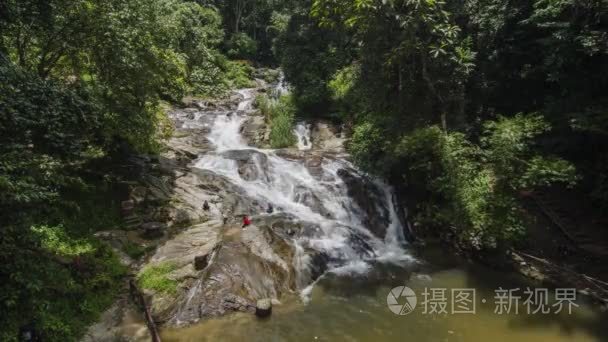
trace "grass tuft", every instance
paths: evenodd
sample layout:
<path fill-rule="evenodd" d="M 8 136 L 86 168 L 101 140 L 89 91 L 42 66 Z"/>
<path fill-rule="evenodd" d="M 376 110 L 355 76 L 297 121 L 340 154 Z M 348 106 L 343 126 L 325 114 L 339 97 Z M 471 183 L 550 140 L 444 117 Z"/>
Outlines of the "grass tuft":
<path fill-rule="evenodd" d="M 256 105 L 261 112 L 266 118 L 269 123 L 271 128 L 270 137 L 270 144 L 272 148 L 282 148 L 291 146 L 296 143 L 296 138 L 293 132 L 294 119 L 296 110 L 290 95 L 283 96 L 276 101 L 270 99 L 265 95 L 259 95 L 256 99 Z"/>
<path fill-rule="evenodd" d="M 168 274 L 176 269 L 176 264 L 169 262 L 164 262 L 158 264 L 145 267 L 138 275 L 137 280 L 139 286 L 145 289 L 148 289 L 163 293 L 172 294 L 176 293 L 178 284 L 176 280 L 168 278 Z"/>

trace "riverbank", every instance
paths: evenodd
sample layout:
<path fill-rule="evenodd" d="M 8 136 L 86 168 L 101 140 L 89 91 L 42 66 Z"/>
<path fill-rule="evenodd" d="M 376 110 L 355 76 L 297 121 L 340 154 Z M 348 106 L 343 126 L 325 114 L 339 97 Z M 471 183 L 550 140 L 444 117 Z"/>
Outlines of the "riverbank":
<path fill-rule="evenodd" d="M 413 221 L 413 234 L 418 236 L 418 243 L 422 246 L 442 245 L 454 254 L 459 255 L 475 263 L 480 263 L 489 267 L 509 272 L 516 272 L 530 279 L 540 286 L 545 286 L 551 288 L 575 288 L 580 296 L 588 298 L 602 310 L 608 310 L 608 271 L 606 267 L 608 261 L 604 253 L 596 253 L 592 250 L 581 248 L 577 239 L 567 235 L 564 231 L 561 220 L 556 222 L 555 216 L 548 213 L 546 208 L 533 197 L 528 196 L 521 199 L 524 204 L 526 220 L 526 239 L 508 248 L 501 248 L 491 251 L 484 251 L 474 250 L 467 246 L 461 245 L 454 237 L 454 232 L 449 229 L 440 229 L 430 232 Z M 600 252 L 608 247 L 605 239 L 598 238 L 593 242 Z M 594 220 L 592 216 L 586 216 L 589 225 Z M 584 222 L 579 223 L 584 226 Z"/>

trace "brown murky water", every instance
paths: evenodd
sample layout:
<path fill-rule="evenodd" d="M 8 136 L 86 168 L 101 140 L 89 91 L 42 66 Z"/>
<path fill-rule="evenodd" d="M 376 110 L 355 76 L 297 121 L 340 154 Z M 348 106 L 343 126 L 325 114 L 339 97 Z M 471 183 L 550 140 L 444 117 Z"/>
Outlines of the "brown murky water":
<path fill-rule="evenodd" d="M 496 272 L 487 268 L 448 261 L 451 265 L 417 267 L 416 272 L 390 267 L 382 267 L 364 276 L 329 276 L 319 282 L 312 291 L 310 303 L 305 304 L 298 298 L 285 299 L 283 304 L 274 306 L 272 317 L 262 320 L 248 314 L 236 314 L 218 319 L 209 320 L 190 327 L 163 331 L 163 340 L 171 342 L 184 341 L 367 341 L 371 342 L 390 341 L 434 341 L 457 342 L 461 341 L 520 342 L 597 342 L 608 341 L 608 315 L 579 297 L 569 315 L 565 305 L 561 313 L 555 315 L 554 292 L 549 292 L 549 314 L 526 314 L 524 288 L 535 286 L 518 276 Z M 402 316 L 392 313 L 387 307 L 387 296 L 392 287 L 406 285 L 416 292 L 418 303 L 413 312 Z M 476 296 L 475 314 L 451 314 L 451 289 L 474 288 Z M 425 288 L 446 288 L 448 314 L 424 313 L 423 294 Z M 496 314 L 496 291 L 500 287 L 507 289 L 520 288 L 519 313 L 512 306 L 510 314 Z"/>

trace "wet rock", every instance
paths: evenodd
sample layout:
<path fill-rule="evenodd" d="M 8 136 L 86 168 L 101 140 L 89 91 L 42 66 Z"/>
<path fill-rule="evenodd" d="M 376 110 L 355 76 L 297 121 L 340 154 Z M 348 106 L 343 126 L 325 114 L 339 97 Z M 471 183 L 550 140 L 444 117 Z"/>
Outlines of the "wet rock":
<path fill-rule="evenodd" d="M 209 255 L 207 254 L 205 255 L 203 255 L 195 256 L 194 261 L 194 266 L 196 270 L 202 270 L 207 267 L 208 263 Z"/>
<path fill-rule="evenodd" d="M 158 248 L 156 252 L 152 257 L 150 263 L 156 263 L 166 261 L 170 261 L 178 267 L 182 267 L 186 265 L 191 265 L 192 261 L 196 256 L 205 255 L 209 255 L 218 242 L 220 222 L 214 220 L 195 225 L 180 233 Z"/>
<path fill-rule="evenodd" d="M 319 149 L 327 151 L 334 151 L 338 152 L 344 150 L 344 143 L 345 139 L 339 133 L 339 128 L 338 128 L 331 124 L 326 122 L 320 122 L 313 125 L 311 132 L 311 138 L 314 149 Z"/>
<path fill-rule="evenodd" d="M 143 224 L 142 224 L 141 228 L 143 231 L 143 236 L 150 239 L 161 237 L 162 237 L 166 229 L 167 228 L 165 224 L 158 222 L 147 222 Z"/>
<path fill-rule="evenodd" d="M 259 299 L 256 303 L 255 315 L 261 318 L 264 318 L 270 316 L 272 311 L 272 303 L 271 299 L 267 298 L 263 298 L 265 299 Z"/>
<path fill-rule="evenodd" d="M 322 166 L 323 157 L 320 155 L 312 155 L 305 160 L 305 165 L 310 173 L 314 176 L 319 176 L 321 175 L 323 171 Z"/>
<path fill-rule="evenodd" d="M 340 169 L 337 173 L 340 178 L 346 183 L 348 195 L 351 197 L 362 212 L 365 226 L 377 236 L 380 238 L 384 238 L 387 228 L 390 223 L 390 215 L 386 206 L 384 195 L 380 189 L 370 180 L 366 177 L 358 175 L 353 172 L 346 169 Z"/>
<path fill-rule="evenodd" d="M 222 299 L 221 309 L 228 312 L 233 311 L 245 312 L 249 312 L 256 309 L 250 304 L 250 302 L 243 298 L 234 294 L 230 294 Z M 201 311 L 204 309 L 202 307 Z"/>
<path fill-rule="evenodd" d="M 168 177 L 159 177 L 147 174 L 143 177 L 153 198 L 159 201 L 167 201 L 171 198 L 172 188 L 168 182 Z"/>
<path fill-rule="evenodd" d="M 322 275 L 323 275 L 328 268 L 328 264 L 330 260 L 329 256 L 325 253 L 313 251 L 308 253 L 312 254 L 311 255 L 310 274 L 310 279 L 304 280 L 304 284 L 309 283 L 316 280 Z"/>
<path fill-rule="evenodd" d="M 196 214 L 192 208 L 186 208 L 188 209 L 181 208 L 181 204 L 177 203 L 173 206 L 168 208 L 168 219 L 167 221 L 169 226 L 184 226 L 192 223 L 200 219 L 200 216 Z"/>
<path fill-rule="evenodd" d="M 249 145 L 260 147 L 266 146 L 269 142 L 266 138 L 266 132 L 269 128 L 264 117 L 260 115 L 255 115 L 249 117 L 243 124 L 241 133 Z"/>
<path fill-rule="evenodd" d="M 323 205 L 319 198 L 309 189 L 302 186 L 297 186 L 294 191 L 295 192 L 294 201 L 305 205 L 311 208 L 315 212 L 320 214 L 327 218 L 331 218 L 331 214 Z"/>
<path fill-rule="evenodd" d="M 151 312 L 155 320 L 166 325 L 183 325 L 236 311 L 257 313 L 261 316 L 271 314 L 273 299 L 304 288 L 327 271 L 329 265 L 344 263 L 344 259 L 353 257 L 353 250 L 364 259 L 372 255 L 373 251 L 368 242 L 370 234 L 348 234 L 353 228 L 330 222 L 327 226 L 318 222 L 318 215 L 310 215 L 312 222 L 304 221 L 284 212 L 291 206 L 274 203 L 274 207 L 268 207 L 269 198 L 248 195 L 239 182 L 233 182 L 214 168 L 204 170 L 196 168 L 196 160 L 206 153 L 232 160 L 240 177 L 244 180 L 266 182 L 274 175 L 269 168 L 276 157 L 254 149 L 226 151 L 217 151 L 206 137 L 218 115 L 226 115 L 236 109 L 243 96 L 235 95 L 227 101 L 217 102 L 214 110 L 209 104 L 186 110 L 175 110 L 171 115 L 178 127 L 159 163 L 146 179 L 148 199 L 164 201 L 159 205 L 167 209 L 167 215 L 148 215 L 149 223 L 161 224 L 166 221 L 171 230 L 165 234 L 170 239 L 157 241 L 159 247 L 144 266 L 168 262 L 173 266 L 165 277 L 177 283 L 177 290 L 171 294 L 149 291 Z M 348 195 L 355 197 L 352 202 L 346 199 L 346 190 L 335 174 L 334 162 L 324 171 L 324 159 L 330 161 L 341 148 L 342 141 L 330 124 L 312 125 L 311 140 L 317 149 L 302 151 L 291 148 L 276 151 L 276 155 L 305 166 L 321 185 L 311 188 L 310 183 L 294 184 L 294 200 L 329 218 L 334 209 L 340 216 L 343 208 L 357 216 L 351 222 L 358 224 L 357 218 L 361 215 L 366 226 L 380 227 L 373 233 L 382 237 L 388 213 L 377 202 L 383 203 L 382 192 L 354 170 L 345 170 L 340 176 L 347 185 Z M 248 143 L 259 147 L 267 143 L 269 130 L 264 117 L 248 110 L 237 115 L 249 115 L 240 130 Z M 325 245 L 327 230 L 333 228 L 348 247 L 335 253 Z M 333 207 L 330 199 L 321 192 L 325 190 L 335 192 L 340 207 Z M 241 229 L 240 215 L 252 216 L 252 224 L 245 230 Z"/>
<path fill-rule="evenodd" d="M 119 298 L 111 307 L 101 314 L 99 321 L 89 327 L 85 335 L 81 340 L 83 342 L 106 342 L 125 341 L 138 342 L 151 341 L 151 335 L 143 317 L 139 309 L 132 304 L 125 298 Z"/>
<path fill-rule="evenodd" d="M 195 256 L 213 253 L 213 262 L 209 262 L 204 271 L 191 274 L 194 278 L 186 283 L 185 290 L 180 291 L 168 310 L 153 312 L 154 317 L 161 321 L 167 320 L 169 324 L 180 323 L 192 323 L 206 317 L 220 316 L 233 311 L 255 312 L 255 304 L 258 298 L 278 298 L 281 294 L 295 290 L 295 272 L 291 263 L 293 251 L 290 245 L 268 227 L 258 227 L 252 224 L 245 232 L 237 226 L 230 228 L 223 233 L 223 242 L 211 252 L 208 247 L 206 253 L 192 254 L 188 241 L 180 237 L 182 248 L 178 248 L 173 240 L 168 242 L 152 259 L 158 261 L 169 261 L 177 263 L 184 259 L 183 254 L 191 255 L 189 261 L 191 266 Z M 189 231 L 184 231 L 184 237 Z"/>
<path fill-rule="evenodd" d="M 192 196 L 194 191 L 193 186 L 203 190 L 218 201 L 222 201 L 220 209 L 221 213 L 214 211 L 213 205 L 211 211 L 215 214 L 219 214 L 213 219 L 219 219 L 223 216 L 229 220 L 241 215 L 251 215 L 251 213 L 259 212 L 261 208 L 253 202 L 256 202 L 247 196 L 239 186 L 233 184 L 225 177 L 208 170 L 192 169 L 193 176 L 180 178 L 176 183 L 179 186 L 175 193 L 180 197 L 185 195 L 189 204 L 194 205 L 199 209 L 201 201 L 205 198 Z M 188 183 L 188 185 L 182 185 L 181 182 Z M 180 190 L 183 186 L 184 190 Z"/>
<path fill-rule="evenodd" d="M 303 224 L 297 220 L 291 215 L 287 213 L 283 212 L 276 212 L 272 215 L 256 217 L 256 226 L 262 229 L 267 229 L 272 230 L 273 233 L 278 235 L 285 239 L 289 239 L 290 236 L 297 235 L 304 229 Z"/>
<path fill-rule="evenodd" d="M 364 258 L 374 258 L 375 254 L 374 250 L 368 242 L 368 237 L 362 235 L 361 233 L 354 232 L 349 235 L 349 240 L 350 244 L 357 253 Z"/>
<path fill-rule="evenodd" d="M 267 169 L 268 171 L 268 157 L 263 153 L 253 150 L 233 150 L 222 153 L 222 156 L 236 161 L 238 166 L 238 172 L 242 179 L 249 181 L 260 179 L 264 180 L 268 180 Z"/>
<path fill-rule="evenodd" d="M 304 159 L 306 157 L 306 153 L 303 151 L 296 150 L 292 149 L 283 149 L 275 151 L 276 155 L 282 158 L 295 161 Z"/>

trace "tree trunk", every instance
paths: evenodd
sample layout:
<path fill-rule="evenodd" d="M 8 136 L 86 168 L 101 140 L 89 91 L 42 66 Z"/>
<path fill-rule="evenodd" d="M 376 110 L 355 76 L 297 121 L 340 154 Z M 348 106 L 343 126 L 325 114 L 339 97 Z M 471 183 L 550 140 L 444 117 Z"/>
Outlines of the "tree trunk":
<path fill-rule="evenodd" d="M 244 1 L 246 0 L 236 0 L 234 11 L 235 17 L 235 32 L 233 33 L 238 34 L 239 30 L 240 22 L 244 8 Z"/>
<path fill-rule="evenodd" d="M 427 67 L 426 60 L 425 56 L 421 56 L 421 66 L 422 77 L 433 96 L 438 100 L 440 109 L 440 120 L 443 131 L 447 134 L 447 110 L 443 98 L 437 91 L 428 73 Z"/>

